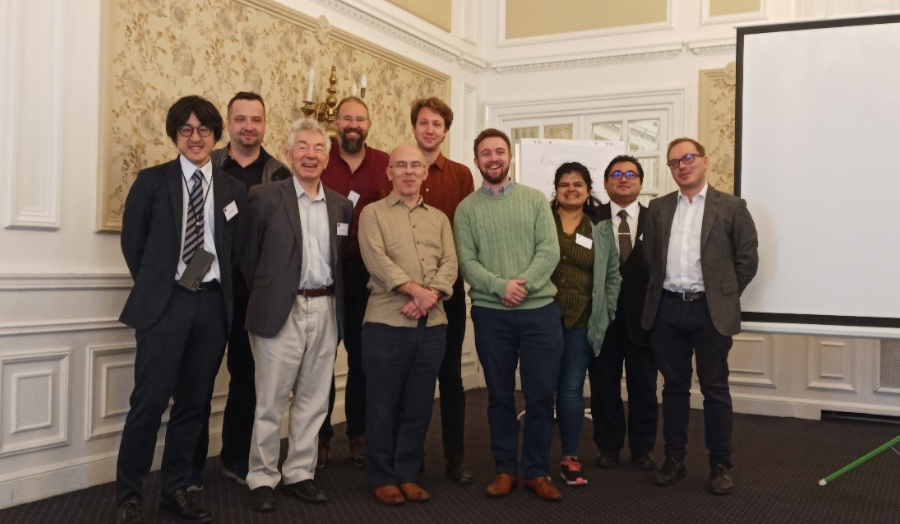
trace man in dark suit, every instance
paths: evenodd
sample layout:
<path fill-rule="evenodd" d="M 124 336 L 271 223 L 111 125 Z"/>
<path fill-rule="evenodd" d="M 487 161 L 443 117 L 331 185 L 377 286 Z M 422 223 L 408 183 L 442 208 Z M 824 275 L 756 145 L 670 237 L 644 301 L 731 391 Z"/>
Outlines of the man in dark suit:
<path fill-rule="evenodd" d="M 166 131 L 181 153 L 178 159 L 139 172 L 126 200 L 121 237 L 122 252 L 135 282 L 119 320 L 136 329 L 135 384 L 122 436 L 117 467 L 117 500 L 120 507 L 117 518 L 119 524 L 145 522 L 141 507 L 143 480 L 150 470 L 161 419 L 170 399 L 174 400 L 168 424 L 162 466 L 162 492 L 160 508 L 188 521 L 211 522 L 212 515 L 193 502 L 187 490 L 193 453 L 197 444 L 210 389 L 224 350 L 232 315 L 232 269 L 246 240 L 247 193 L 245 186 L 211 164 L 210 153 L 223 131 L 223 121 L 214 105 L 199 96 L 187 96 L 177 101 L 167 112 Z"/>
<path fill-rule="evenodd" d="M 619 255 L 622 284 L 615 317 L 607 332 L 599 355 L 591 359 L 589 369 L 594 441 L 600 451 L 595 463 L 598 467 L 611 468 L 616 466 L 627 432 L 632 462 L 636 467 L 651 471 L 657 467 L 651 453 L 655 446 L 658 416 L 657 383 L 657 369 L 649 342 L 649 333 L 640 326 L 648 278 L 643 259 L 643 232 L 647 209 L 638 202 L 644 176 L 642 167 L 636 158 L 623 155 L 614 158 L 608 165 L 604 174 L 605 188 L 612 202 L 598 208 L 600 219 L 611 219 L 616 233 L 616 245 Z M 623 364 L 626 371 L 626 386 L 628 397 L 627 425 L 621 391 Z"/>
<path fill-rule="evenodd" d="M 732 338 L 741 328 L 740 295 L 756 274 L 758 263 L 756 228 L 744 200 L 718 191 L 708 185 L 706 178 L 708 162 L 703 146 L 690 138 L 678 138 L 668 145 L 667 163 L 680 190 L 651 201 L 644 231 L 644 250 L 645 264 L 650 274 L 642 322 L 643 328 L 651 330 L 650 340 L 658 366 L 664 378 L 663 401 L 663 430 L 666 458 L 662 467 L 654 473 L 653 483 L 664 486 L 672 485 L 686 475 L 684 463 L 690 407 L 692 356 L 696 358 L 697 376 L 704 399 L 705 442 L 709 452 L 709 490 L 715 494 L 729 494 L 735 489 L 731 473 L 733 412 L 728 380 L 728 353 L 732 345 Z"/>
<path fill-rule="evenodd" d="M 246 327 L 250 333 L 256 361 L 256 416 L 251 442 L 247 483 L 251 490 L 250 503 L 253 511 L 275 510 L 274 488 L 283 480 L 285 492 L 307 502 L 323 503 L 328 499 L 313 481 L 317 458 L 318 432 L 327 413 L 330 386 L 338 340 L 343 332 L 343 284 L 342 261 L 353 213 L 351 201 L 321 184 L 321 174 L 328 162 L 330 143 L 324 129 L 313 120 L 303 120 L 292 130 L 286 149 L 286 157 L 293 176 L 288 180 L 255 186 L 251 190 L 251 227 L 247 259 L 241 269 L 250 285 Z M 292 392 L 287 459 L 278 473 L 283 412 Z"/>

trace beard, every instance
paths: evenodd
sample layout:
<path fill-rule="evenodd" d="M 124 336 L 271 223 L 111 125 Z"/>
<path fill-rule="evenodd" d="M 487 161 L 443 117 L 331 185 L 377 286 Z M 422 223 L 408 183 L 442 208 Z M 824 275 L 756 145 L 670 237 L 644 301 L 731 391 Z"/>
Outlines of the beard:
<path fill-rule="evenodd" d="M 365 143 L 368 134 L 359 128 L 345 128 L 339 135 L 341 148 L 348 153 L 355 154 L 361 151 Z M 348 139 L 346 135 L 348 132 L 355 132 L 359 135 L 359 139 Z"/>
<path fill-rule="evenodd" d="M 492 177 L 486 170 L 482 170 L 479 165 L 479 170 L 484 180 L 491 184 L 495 185 L 504 182 L 507 178 L 509 173 L 510 167 L 508 164 L 496 177 Z"/>

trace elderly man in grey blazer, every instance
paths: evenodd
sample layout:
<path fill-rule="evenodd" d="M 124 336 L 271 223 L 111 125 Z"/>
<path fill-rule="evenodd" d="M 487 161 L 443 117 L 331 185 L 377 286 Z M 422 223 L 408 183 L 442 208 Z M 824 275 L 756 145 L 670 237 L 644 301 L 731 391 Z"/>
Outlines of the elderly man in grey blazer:
<path fill-rule="evenodd" d="M 653 474 L 654 485 L 670 486 L 686 476 L 684 463 L 690 408 L 692 356 L 696 357 L 697 376 L 704 399 L 705 442 L 709 452 L 709 490 L 715 494 L 729 494 L 735 489 L 731 473 L 733 412 L 728 380 L 728 354 L 732 344 L 732 336 L 740 331 L 740 295 L 756 274 L 758 263 L 756 228 L 744 200 L 718 191 L 706 182 L 708 159 L 702 145 L 690 138 L 678 138 L 668 145 L 667 163 L 679 190 L 650 202 L 644 233 L 644 261 L 650 275 L 642 321 L 643 328 L 650 330 L 650 342 L 660 371 L 664 378 L 663 401 L 663 434 L 665 442 L 665 463 Z"/>
<path fill-rule="evenodd" d="M 343 288 L 342 259 L 352 216 L 352 202 L 321 184 L 320 178 L 329 158 L 330 142 L 323 127 L 311 120 L 302 120 L 291 132 L 286 148 L 286 157 L 293 176 L 287 180 L 254 186 L 250 199 L 251 229 L 246 259 L 242 267 L 250 288 L 246 327 L 250 334 L 256 363 L 256 411 L 250 451 L 247 483 L 251 491 L 250 506 L 255 511 L 275 510 L 274 488 L 283 480 L 285 492 L 307 502 L 325 502 L 328 497 L 313 483 L 318 443 L 318 431 L 326 415 L 336 347 L 342 332 Z M 279 474 L 278 466 L 283 412 L 291 394 L 290 431 L 287 457 Z"/>

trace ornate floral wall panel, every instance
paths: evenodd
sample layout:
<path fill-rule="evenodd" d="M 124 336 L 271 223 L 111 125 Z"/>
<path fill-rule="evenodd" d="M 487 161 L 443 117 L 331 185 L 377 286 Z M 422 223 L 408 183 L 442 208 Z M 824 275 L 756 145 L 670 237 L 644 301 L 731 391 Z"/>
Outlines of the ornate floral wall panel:
<path fill-rule="evenodd" d="M 705 146 L 710 163 L 707 175 L 709 183 L 718 189 L 730 193 L 734 191 L 735 112 L 736 78 L 736 62 L 730 62 L 724 69 L 700 70 L 698 140 Z"/>
<path fill-rule="evenodd" d="M 107 230 L 119 230 L 126 195 L 139 169 L 173 159 L 178 153 L 164 131 L 165 114 L 172 103 L 186 94 L 199 94 L 211 100 L 225 115 L 228 100 L 239 90 L 259 91 L 266 101 L 268 127 L 265 148 L 276 157 L 283 159 L 282 145 L 293 122 L 302 116 L 300 108 L 305 97 L 309 68 L 315 68 L 315 99 L 324 100 L 332 65 L 338 69 L 337 99 L 349 94 L 351 85 L 366 74 L 368 82 L 366 98 L 372 121 L 369 144 L 385 150 L 399 142 L 412 140 L 408 106 L 415 98 L 433 95 L 449 99 L 449 77 L 329 25 L 323 16 L 317 20 L 268 0 L 108 0 L 104 5 L 106 30 L 103 88 L 101 104 L 101 133 L 99 205 L 99 228 Z M 227 132 L 219 145 L 227 142 Z"/>

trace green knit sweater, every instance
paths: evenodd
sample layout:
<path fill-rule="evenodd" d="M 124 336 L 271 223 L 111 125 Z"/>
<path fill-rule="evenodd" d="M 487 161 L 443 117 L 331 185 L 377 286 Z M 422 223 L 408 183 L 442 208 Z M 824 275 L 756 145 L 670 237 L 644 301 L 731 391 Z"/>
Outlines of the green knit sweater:
<path fill-rule="evenodd" d="M 456 211 L 453 227 L 459 265 L 462 275 L 470 286 L 469 294 L 473 305 L 497 309 L 509 309 L 499 301 L 505 294 L 509 280 L 520 278 L 527 279 L 528 296 L 516 309 L 533 309 L 545 306 L 552 301 L 557 291 L 550 278 L 560 258 L 559 248 L 554 221 L 549 203 L 541 192 L 517 183 L 505 195 L 491 196 L 478 189 L 462 201 Z"/>

